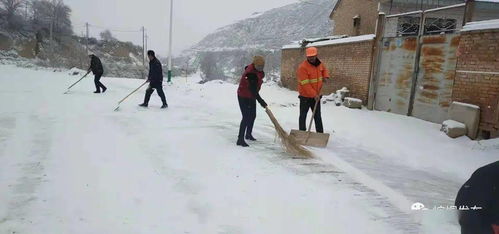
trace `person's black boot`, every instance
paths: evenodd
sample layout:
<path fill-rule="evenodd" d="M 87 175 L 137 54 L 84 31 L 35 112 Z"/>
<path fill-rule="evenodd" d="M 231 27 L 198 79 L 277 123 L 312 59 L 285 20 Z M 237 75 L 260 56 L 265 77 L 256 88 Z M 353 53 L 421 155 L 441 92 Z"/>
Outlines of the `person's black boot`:
<path fill-rule="evenodd" d="M 107 89 L 106 87 L 103 87 L 102 93 L 105 93 Z"/>
<path fill-rule="evenodd" d="M 245 142 L 243 138 L 239 138 L 236 144 L 239 146 L 245 147 L 249 147 L 249 145 Z"/>
<path fill-rule="evenodd" d="M 148 104 L 144 103 L 143 103 L 138 106 L 146 108 L 148 107 Z"/>
<path fill-rule="evenodd" d="M 253 141 L 257 141 L 257 139 L 256 139 L 251 135 L 246 135 L 245 139 L 248 140 Z"/>
<path fill-rule="evenodd" d="M 161 109 L 165 109 L 168 108 L 168 103 L 167 105 L 166 103 L 162 105 L 161 108 Z"/>
<path fill-rule="evenodd" d="M 100 93 L 102 92 L 98 90 L 93 92 L 95 93 L 98 94 L 96 93 Z"/>

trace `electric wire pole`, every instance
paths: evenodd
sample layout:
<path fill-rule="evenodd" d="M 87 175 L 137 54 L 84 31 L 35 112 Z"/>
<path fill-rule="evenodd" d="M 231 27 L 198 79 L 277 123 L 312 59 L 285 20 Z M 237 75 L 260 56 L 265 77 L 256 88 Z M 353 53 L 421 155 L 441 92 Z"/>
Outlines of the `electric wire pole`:
<path fill-rule="evenodd" d="M 145 55 L 146 57 L 145 52 L 146 54 L 145 45 L 145 29 L 143 25 L 142 30 L 142 32 L 143 46 L 142 45 L 143 51 L 143 65 L 145 68 Z"/>
<path fill-rule="evenodd" d="M 88 56 L 89 51 L 89 47 L 88 49 L 89 43 L 89 24 L 88 22 L 85 24 L 86 28 L 86 40 L 85 38 L 86 50 Z"/>
<path fill-rule="evenodd" d="M 172 45 L 173 21 L 173 0 L 170 0 L 170 19 L 169 38 L 169 46 L 168 65 L 168 78 L 167 82 L 171 82 L 172 74 Z"/>

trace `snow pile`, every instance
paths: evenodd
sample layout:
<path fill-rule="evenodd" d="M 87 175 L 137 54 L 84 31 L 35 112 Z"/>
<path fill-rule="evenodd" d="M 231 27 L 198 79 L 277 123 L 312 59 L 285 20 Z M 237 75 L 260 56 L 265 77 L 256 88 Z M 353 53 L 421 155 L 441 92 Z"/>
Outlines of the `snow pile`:
<path fill-rule="evenodd" d="M 344 99 L 343 105 L 346 107 L 354 109 L 361 109 L 362 107 L 362 100 L 356 98 L 348 97 Z"/>
<path fill-rule="evenodd" d="M 83 70 L 75 67 L 73 68 L 71 68 L 68 72 L 69 75 L 73 76 L 82 75 L 86 73 L 87 72 Z"/>
<path fill-rule="evenodd" d="M 343 103 L 346 97 L 349 95 L 350 91 L 345 87 L 344 87 L 341 89 L 336 91 L 336 92 L 329 95 L 327 95 L 323 97 L 324 103 L 330 102 L 334 102 L 336 106 L 341 106 Z"/>
<path fill-rule="evenodd" d="M 496 19 L 492 20 L 488 20 L 482 21 L 470 22 L 465 25 L 461 31 L 465 32 L 468 31 L 491 30 L 489 29 L 499 29 L 499 19 Z"/>

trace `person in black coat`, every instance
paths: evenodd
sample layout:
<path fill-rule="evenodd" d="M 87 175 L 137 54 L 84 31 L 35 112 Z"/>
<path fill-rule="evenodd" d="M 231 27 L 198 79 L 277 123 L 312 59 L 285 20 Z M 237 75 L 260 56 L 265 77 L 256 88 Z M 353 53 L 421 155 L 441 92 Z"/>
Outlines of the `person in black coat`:
<path fill-rule="evenodd" d="M 148 57 L 150 61 L 149 64 L 149 71 L 148 80 L 150 83 L 145 95 L 144 102 L 138 106 L 147 107 L 152 93 L 156 90 L 161 99 L 163 104 L 161 108 L 163 109 L 168 107 L 165 95 L 163 91 L 162 83 L 163 81 L 163 74 L 162 65 L 159 60 L 155 56 L 155 52 L 149 49 L 148 53 Z"/>
<path fill-rule="evenodd" d="M 98 57 L 93 54 L 92 54 L 88 56 L 91 59 L 89 68 L 87 74 L 88 74 L 91 70 L 94 75 L 94 81 L 96 89 L 97 90 L 93 93 L 101 93 L 101 89 L 102 87 L 102 92 L 104 92 L 108 89 L 100 82 L 100 79 L 102 76 L 104 72 L 104 70 L 101 61 Z"/>
<path fill-rule="evenodd" d="M 455 205 L 459 210 L 459 223 L 461 226 L 461 234 L 490 234 L 499 233 L 499 161 L 497 161 L 477 169 L 470 178 L 461 188 L 458 193 L 455 201 Z"/>

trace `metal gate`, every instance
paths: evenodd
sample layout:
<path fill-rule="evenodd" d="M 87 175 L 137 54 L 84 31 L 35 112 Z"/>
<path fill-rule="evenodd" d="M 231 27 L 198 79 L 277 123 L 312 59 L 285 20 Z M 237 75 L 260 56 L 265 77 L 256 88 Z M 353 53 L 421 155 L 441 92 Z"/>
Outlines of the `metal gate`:
<path fill-rule="evenodd" d="M 417 74 L 417 81 L 414 101 L 412 113 L 414 117 L 433 122 L 440 123 L 447 119 L 447 113 L 452 97 L 452 86 L 453 86 L 457 60 L 456 52 L 460 36 L 456 34 L 447 34 L 435 36 L 424 36 L 422 40 L 421 53 L 419 61 L 419 70 Z"/>
<path fill-rule="evenodd" d="M 383 38 L 382 44 L 383 44 L 380 58 L 379 77 L 377 85 L 377 91 L 375 99 L 375 109 L 404 115 L 408 114 L 410 100 L 412 87 L 412 80 L 416 58 L 416 51 L 417 37 L 410 36 L 408 37 L 401 37 Z"/>
<path fill-rule="evenodd" d="M 459 31 L 464 11 L 464 5 L 460 4 L 451 7 L 387 16 L 384 27 L 378 59 L 377 76 L 375 84 L 375 109 L 405 115 L 409 115 L 432 122 L 443 122 L 447 117 L 447 112 L 451 101 L 452 89 L 457 61 L 456 53 L 459 42 Z"/>

